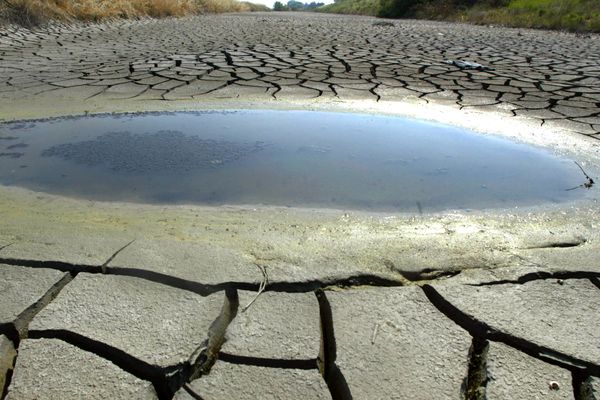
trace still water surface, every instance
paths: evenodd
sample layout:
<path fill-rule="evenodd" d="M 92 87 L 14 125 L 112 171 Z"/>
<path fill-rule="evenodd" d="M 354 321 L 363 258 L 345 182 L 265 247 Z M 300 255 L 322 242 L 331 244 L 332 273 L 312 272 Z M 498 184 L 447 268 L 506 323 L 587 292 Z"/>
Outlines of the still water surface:
<path fill-rule="evenodd" d="M 547 151 L 497 138 L 475 134 L 452 126 L 394 117 L 355 114 L 300 111 L 255 111 L 153 113 L 63 118 L 32 122 L 7 123 L 0 125 L 0 184 L 20 186 L 35 190 L 87 199 L 152 203 L 239 204 L 259 204 L 381 211 L 426 211 L 521 206 L 564 201 L 581 197 L 585 190 L 565 191 L 583 182 L 583 176 L 573 161 L 555 156 Z"/>

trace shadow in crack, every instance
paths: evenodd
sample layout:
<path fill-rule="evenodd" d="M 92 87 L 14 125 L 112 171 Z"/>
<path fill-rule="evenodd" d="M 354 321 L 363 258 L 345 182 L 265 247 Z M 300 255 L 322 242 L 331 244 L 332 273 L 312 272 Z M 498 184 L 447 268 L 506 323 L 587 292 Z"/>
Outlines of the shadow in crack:
<path fill-rule="evenodd" d="M 337 351 L 331 306 L 323 290 L 317 290 L 315 293 L 319 304 L 321 337 L 320 354 L 317 360 L 319 370 L 325 381 L 330 391 L 333 400 L 346 400 L 353 399 L 345 377 L 335 362 L 337 355 Z"/>

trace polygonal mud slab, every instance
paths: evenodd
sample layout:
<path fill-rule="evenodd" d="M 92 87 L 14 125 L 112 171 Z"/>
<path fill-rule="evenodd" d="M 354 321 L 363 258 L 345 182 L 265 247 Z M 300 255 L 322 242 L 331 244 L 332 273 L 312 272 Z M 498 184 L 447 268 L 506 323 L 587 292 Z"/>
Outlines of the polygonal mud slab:
<path fill-rule="evenodd" d="M 0 327 L 5 324 L 13 323 L 25 310 L 35 304 L 55 285 L 62 279 L 65 273 L 60 271 L 48 269 L 40 269 L 0 264 Z"/>
<path fill-rule="evenodd" d="M 202 243 L 195 243 L 172 241 L 159 241 L 148 239 L 137 240 L 118 254 L 109 264 L 108 268 L 129 268 L 163 274 L 190 281 L 208 285 L 221 284 L 227 282 L 260 282 L 262 277 L 260 270 L 250 260 L 241 253 L 217 245 Z"/>
<path fill-rule="evenodd" d="M 543 399 L 556 400 L 560 399 L 569 400 L 574 400 L 571 373 L 565 369 L 540 361 L 501 343 L 491 342 L 488 352 L 487 366 L 488 380 L 486 394 L 488 399 L 501 399 L 524 400 Z M 550 384 L 555 381 L 558 385 L 558 389 L 553 389 Z"/>
<path fill-rule="evenodd" d="M 125 233 L 116 233 L 112 231 L 110 235 L 94 232 L 94 224 L 90 223 L 86 228 L 73 231 L 65 231 L 55 226 L 48 226 L 35 219 L 35 215 L 28 215 L 21 218 L 10 218 L 7 230 L 13 236 L 23 237 L 0 252 L 0 257 L 12 259 L 43 261 L 51 260 L 80 265 L 100 265 L 110 258 L 113 253 L 133 239 Z"/>
<path fill-rule="evenodd" d="M 555 226 L 547 231 L 541 230 L 528 232 L 522 239 L 522 248 L 515 252 L 521 260 L 523 265 L 534 266 L 543 271 L 553 272 L 568 271 L 588 271 L 592 273 L 600 271 L 600 257 L 596 257 L 600 249 L 600 242 L 597 235 L 597 230 L 593 229 L 594 224 L 578 224 L 568 227 L 566 222 L 564 228 Z M 596 209 L 589 214 L 596 213 Z"/>
<path fill-rule="evenodd" d="M 59 400 L 80 399 L 158 399 L 151 383 L 137 378 L 122 370 L 109 361 L 56 339 L 48 339 L 32 340 L 28 339 L 21 342 L 19 349 L 19 354 L 6 400 L 43 399 L 54 399 Z"/>
<path fill-rule="evenodd" d="M 448 301 L 463 312 L 499 331 L 515 337 L 524 339 L 570 356 L 599 365 L 600 361 L 600 349 L 597 345 L 600 341 L 600 332 L 597 328 L 598 309 L 600 309 L 600 290 L 588 280 L 576 279 L 560 281 L 550 279 L 534 281 L 523 284 L 507 284 L 475 287 L 466 285 L 436 285 L 435 289 Z"/>
<path fill-rule="evenodd" d="M 207 337 L 208 328 L 220 313 L 225 294 L 219 293 L 206 297 L 167 286 L 137 278 L 106 275 L 81 273 L 60 294 L 57 298 L 35 317 L 30 326 L 30 336 L 42 336 L 50 334 L 55 330 L 71 332 L 119 349 L 149 364 L 161 367 L 171 366 L 187 360 L 195 349 L 200 346 Z"/>
<path fill-rule="evenodd" d="M 337 364 L 345 378 L 353 397 L 357 399 L 385 398 L 390 399 L 457 399 L 464 398 L 461 387 L 467 374 L 468 356 L 471 340 L 469 334 L 439 312 L 428 300 L 419 287 L 400 287 L 396 288 L 368 288 L 325 293 L 331 305 L 337 348 Z"/>
<path fill-rule="evenodd" d="M 319 355 L 320 332 L 319 305 L 313 292 L 301 293 L 263 292 L 245 312 L 240 312 L 227 329 L 227 341 L 222 348 L 224 352 L 235 355 L 265 358 L 288 359 L 314 359 Z M 253 299 L 256 293 L 252 292 L 240 291 L 240 305 L 245 306 Z"/>
<path fill-rule="evenodd" d="M 6 380 L 9 373 L 9 371 L 13 369 L 13 364 L 16 353 L 13 343 L 4 335 L 0 335 L 0 392 L 4 389 Z"/>
<path fill-rule="evenodd" d="M 243 400 L 268 399 L 331 399 L 327 386 L 317 370 L 306 370 L 273 368 L 232 364 L 218 361 L 211 370 L 210 374 L 201 377 L 190 384 L 195 393 L 206 399 L 217 400 L 228 400 L 232 399 Z M 174 400 L 189 400 L 194 399 L 183 387 L 175 395 Z"/>

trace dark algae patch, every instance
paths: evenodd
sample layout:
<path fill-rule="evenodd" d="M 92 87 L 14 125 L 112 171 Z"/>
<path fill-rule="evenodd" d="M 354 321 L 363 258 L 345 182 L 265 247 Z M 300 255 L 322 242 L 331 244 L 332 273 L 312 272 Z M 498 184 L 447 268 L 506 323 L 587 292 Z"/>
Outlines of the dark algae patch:
<path fill-rule="evenodd" d="M 149 173 L 162 172 L 183 173 L 199 169 L 214 167 L 235 161 L 252 153 L 262 150 L 264 146 L 262 142 L 248 143 L 231 142 L 224 140 L 204 139 L 197 136 L 187 135 L 181 132 L 164 130 L 153 133 L 135 134 L 126 131 L 118 132 L 111 132 L 86 141 L 56 145 L 42 152 L 42 157 L 57 157 L 85 166 L 104 166 L 115 172 L 122 173 Z"/>
<path fill-rule="evenodd" d="M 24 154 L 25 153 L 13 152 L 0 152 L 0 157 L 13 158 L 13 159 L 22 157 Z"/>
<path fill-rule="evenodd" d="M 423 211 L 524 206 L 565 201 L 593 195 L 595 190 L 565 190 L 581 184 L 581 172 L 574 162 L 541 149 L 467 131 L 451 126 L 401 118 L 360 114 L 295 111 L 255 111 L 124 114 L 51 119 L 29 123 L 20 122 L 0 124 L 0 139 L 15 151 L 0 151 L 0 184 L 87 199 L 167 204 L 255 204 L 383 211 Z"/>

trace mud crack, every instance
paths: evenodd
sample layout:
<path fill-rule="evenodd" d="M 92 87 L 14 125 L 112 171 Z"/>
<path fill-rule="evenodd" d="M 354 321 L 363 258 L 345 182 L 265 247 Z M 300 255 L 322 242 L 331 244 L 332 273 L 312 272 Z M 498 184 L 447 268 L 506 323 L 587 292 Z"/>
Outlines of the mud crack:
<path fill-rule="evenodd" d="M 424 285 L 422 288 L 429 301 L 441 312 L 458 325 L 470 333 L 473 337 L 482 340 L 489 340 L 503 343 L 533 357 L 568 370 L 577 372 L 586 375 L 600 376 L 600 365 L 595 364 L 543 346 L 536 344 L 525 339 L 496 330 L 487 324 L 463 312 L 447 300 L 431 285 Z"/>

